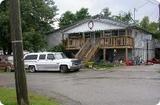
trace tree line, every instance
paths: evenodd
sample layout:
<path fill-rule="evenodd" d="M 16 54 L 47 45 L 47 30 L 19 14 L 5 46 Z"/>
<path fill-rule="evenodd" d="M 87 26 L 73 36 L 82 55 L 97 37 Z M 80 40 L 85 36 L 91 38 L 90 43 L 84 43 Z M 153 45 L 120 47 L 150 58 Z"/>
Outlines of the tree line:
<path fill-rule="evenodd" d="M 22 26 L 23 42 L 24 46 L 24 50 L 37 52 L 38 51 L 42 51 L 47 49 L 46 34 L 54 30 L 55 29 L 51 26 L 54 24 L 55 20 L 55 16 L 58 15 L 58 9 L 53 0 L 21 0 L 21 15 L 22 21 L 21 19 Z M 158 23 L 154 22 L 151 22 L 147 16 L 143 18 L 141 22 L 137 21 L 134 21 L 130 12 L 126 13 L 121 13 L 117 15 L 112 15 L 111 10 L 110 12 L 109 8 L 105 8 L 98 14 L 92 17 L 89 13 L 88 8 L 81 8 L 81 9 L 76 12 L 77 13 L 73 13 L 70 11 L 66 11 L 66 12 L 62 14 L 59 20 L 59 27 L 61 28 L 66 27 L 77 22 L 87 18 L 110 18 L 119 21 L 129 24 L 135 23 L 136 22 L 137 26 L 141 27 L 150 32 L 154 33 L 154 37 L 160 39 L 158 28 Z M 4 54 L 11 54 L 12 50 L 11 43 L 10 29 L 9 14 L 9 0 L 3 0 L 1 4 L 0 5 L 0 50 L 3 50 Z"/>

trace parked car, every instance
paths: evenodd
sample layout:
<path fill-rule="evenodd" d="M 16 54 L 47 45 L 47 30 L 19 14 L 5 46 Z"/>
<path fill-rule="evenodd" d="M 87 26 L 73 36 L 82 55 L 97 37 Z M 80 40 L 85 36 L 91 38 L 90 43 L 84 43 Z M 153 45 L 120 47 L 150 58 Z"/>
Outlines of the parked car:
<path fill-rule="evenodd" d="M 81 65 L 81 64 L 80 60 L 76 59 L 70 59 L 65 56 L 62 52 L 43 52 L 39 53 L 29 53 L 24 56 L 24 59 L 25 69 L 27 69 L 32 72 L 39 71 L 59 71 L 63 72 L 74 71 L 78 71 L 80 69 Z"/>
<path fill-rule="evenodd" d="M 0 56 L 0 70 L 2 70 L 2 69 L 6 71 L 10 71 L 14 69 L 13 63 L 9 62 L 8 57 L 6 56 Z"/>

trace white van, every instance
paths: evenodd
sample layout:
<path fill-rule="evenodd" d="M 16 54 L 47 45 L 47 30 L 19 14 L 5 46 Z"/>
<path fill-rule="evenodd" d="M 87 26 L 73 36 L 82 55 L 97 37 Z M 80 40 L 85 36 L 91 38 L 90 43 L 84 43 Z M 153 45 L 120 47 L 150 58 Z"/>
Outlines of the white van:
<path fill-rule="evenodd" d="M 65 56 L 62 52 L 43 52 L 39 53 L 29 53 L 24 56 L 24 60 L 25 68 L 26 69 L 30 70 L 30 72 L 41 71 L 59 71 L 63 72 L 72 71 L 78 71 L 80 69 L 81 65 L 81 61 L 77 59 L 70 59 Z"/>

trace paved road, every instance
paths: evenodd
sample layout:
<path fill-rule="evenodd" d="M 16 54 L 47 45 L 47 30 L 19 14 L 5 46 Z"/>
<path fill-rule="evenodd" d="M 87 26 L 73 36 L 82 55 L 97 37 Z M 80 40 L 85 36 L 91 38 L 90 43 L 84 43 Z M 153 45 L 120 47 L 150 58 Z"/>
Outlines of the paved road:
<path fill-rule="evenodd" d="M 150 66 L 145 66 L 125 67 L 115 68 L 114 67 L 113 72 L 101 71 L 89 70 L 91 71 L 85 70 L 78 72 L 64 74 L 55 72 L 49 72 L 27 73 L 28 83 L 29 89 L 32 90 L 36 91 L 44 95 L 57 98 L 64 105 L 156 105 L 160 100 L 160 73 L 156 72 L 160 69 L 160 65 L 154 65 Z M 13 82 L 14 77 L 13 73 L 1 73 L 0 76 L 0 85 L 14 86 L 14 80 Z"/>

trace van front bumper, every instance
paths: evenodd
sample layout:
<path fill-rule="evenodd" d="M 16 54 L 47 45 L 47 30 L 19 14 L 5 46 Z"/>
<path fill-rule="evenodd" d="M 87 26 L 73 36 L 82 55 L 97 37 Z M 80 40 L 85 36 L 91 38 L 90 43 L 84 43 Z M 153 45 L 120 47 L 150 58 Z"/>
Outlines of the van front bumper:
<path fill-rule="evenodd" d="M 70 70 L 76 70 L 81 68 L 81 65 L 72 65 L 70 68 Z"/>

